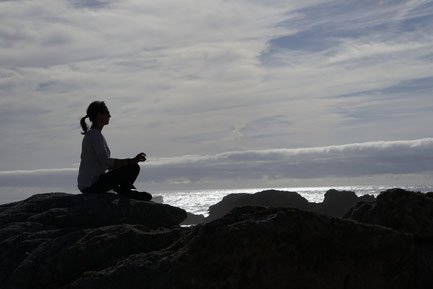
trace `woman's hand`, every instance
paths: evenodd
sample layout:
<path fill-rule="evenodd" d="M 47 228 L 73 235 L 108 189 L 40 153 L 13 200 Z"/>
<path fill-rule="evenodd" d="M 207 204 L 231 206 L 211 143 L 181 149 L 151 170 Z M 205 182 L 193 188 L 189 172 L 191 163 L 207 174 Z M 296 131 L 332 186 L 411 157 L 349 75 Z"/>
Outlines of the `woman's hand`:
<path fill-rule="evenodd" d="M 133 159 L 133 160 L 135 163 L 142 162 L 146 161 L 146 154 L 142 152 L 140 153 L 134 158 Z"/>

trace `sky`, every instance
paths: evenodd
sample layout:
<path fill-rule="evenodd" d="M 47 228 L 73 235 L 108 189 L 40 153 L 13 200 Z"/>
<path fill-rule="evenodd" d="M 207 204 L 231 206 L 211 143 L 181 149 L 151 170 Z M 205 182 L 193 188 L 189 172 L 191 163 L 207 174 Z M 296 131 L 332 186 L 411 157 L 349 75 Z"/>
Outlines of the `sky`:
<path fill-rule="evenodd" d="M 0 188 L 7 189 L 46 187 L 74 191 L 82 141 L 79 119 L 85 115 L 87 107 L 94 100 L 105 100 L 112 116 L 110 123 L 103 131 L 114 158 L 132 157 L 144 150 L 149 160 L 141 165 L 140 181 L 155 189 L 182 189 L 206 187 L 232 187 L 387 183 L 392 184 L 432 184 L 433 159 L 433 3 L 429 1 L 395 1 L 309 0 L 295 1 L 263 0 L 184 0 L 180 1 L 114 0 L 0 0 Z"/>

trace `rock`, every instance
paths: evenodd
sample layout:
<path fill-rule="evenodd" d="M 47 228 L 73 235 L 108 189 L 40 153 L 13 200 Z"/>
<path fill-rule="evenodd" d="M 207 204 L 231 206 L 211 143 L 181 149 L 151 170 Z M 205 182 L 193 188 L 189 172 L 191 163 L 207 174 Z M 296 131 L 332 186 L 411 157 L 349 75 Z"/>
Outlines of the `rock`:
<path fill-rule="evenodd" d="M 242 193 L 234 194 L 230 194 L 224 197 L 222 201 L 214 205 L 210 206 L 207 221 L 211 221 L 223 216 L 235 207 L 250 206 L 279 207 L 291 207 L 303 209 L 308 209 L 308 201 L 296 192 L 273 190 L 267 190 L 252 194 Z"/>
<path fill-rule="evenodd" d="M 429 289 L 433 281 L 433 241 L 431 237 L 432 198 L 427 195 L 395 189 L 384 192 L 373 202 L 360 202 L 347 214 L 357 220 L 337 218 L 293 208 L 244 206 L 233 209 L 222 217 L 211 222 L 189 227 L 178 226 L 186 217 L 186 211 L 166 205 L 129 200 L 110 194 L 94 195 L 45 194 L 32 197 L 24 201 L 0 206 L 0 283 L 2 289 L 71 289 L 126 288 L 131 289 L 194 288 L 322 288 L 326 289 L 363 288 L 408 288 Z M 273 206 L 291 198 L 299 201 L 298 205 L 319 210 L 325 204 L 313 204 L 299 199 L 297 193 L 271 192 L 255 195 L 257 202 Z M 337 203 L 332 200 L 339 193 L 331 192 L 328 197 L 328 205 Z M 351 201 L 350 193 L 343 193 Z M 362 223 L 361 218 L 371 224 Z M 241 196 L 238 201 L 243 204 Z"/>
<path fill-rule="evenodd" d="M 44 241 L 24 259 L 9 277 L 6 284 L 11 288 L 55 288 L 61 285 L 75 280 L 87 272 L 111 266 L 123 258 L 134 254 L 164 249 L 176 241 L 182 233 L 182 229 L 171 229 L 152 230 L 140 225 L 128 225 L 124 224 L 84 230 L 77 230 L 70 232 L 64 232 L 60 236 Z"/>
<path fill-rule="evenodd" d="M 152 200 L 151 201 L 155 203 L 160 203 L 160 204 L 164 203 L 163 198 L 163 196 L 153 196 Z"/>
<path fill-rule="evenodd" d="M 430 288 L 433 278 L 431 261 L 417 248 L 418 244 L 410 235 L 382 227 L 357 223 L 349 220 L 331 218 L 313 213 L 287 208 L 240 207 L 235 209 L 222 218 L 209 223 L 197 226 L 175 244 L 164 250 L 133 255 L 103 270 L 84 275 L 64 288 L 73 289 L 123 288 L 126 279 L 128 288 L 252 288 L 304 288 L 309 289 L 378 288 Z M 433 247 L 429 244 L 429 253 Z"/>
<path fill-rule="evenodd" d="M 236 207 L 249 206 L 278 207 L 284 207 L 297 208 L 308 211 L 321 213 L 330 216 L 341 217 L 353 206 L 360 201 L 370 202 L 375 200 L 374 196 L 367 195 L 365 196 L 357 197 L 355 193 L 350 191 L 340 191 L 332 189 L 326 192 L 323 203 L 313 203 L 309 202 L 302 196 L 295 192 L 272 190 L 268 190 L 252 194 L 231 194 L 224 197 L 223 200 L 209 208 L 209 215 L 206 219 L 207 222 L 217 219 L 223 216 L 232 209 Z"/>
<path fill-rule="evenodd" d="M 390 189 L 379 194 L 375 203 L 359 203 L 346 214 L 345 217 L 361 222 L 380 225 L 406 232 L 414 234 L 418 238 L 425 238 L 433 240 L 433 199 L 427 194 L 416 192 L 407 191 L 402 189 Z"/>
<path fill-rule="evenodd" d="M 59 227 L 95 227 L 116 224 L 139 224 L 157 228 L 162 226 L 167 227 L 181 223 L 186 217 L 186 212 L 181 209 L 167 205 L 133 200 L 125 197 L 120 197 L 116 194 L 79 194 L 52 193 L 35 195 L 21 202 L 18 202 L 4 210 L 0 212 L 0 226 L 12 222 L 32 222 Z"/>
<path fill-rule="evenodd" d="M 359 196 L 358 198 L 358 202 L 375 202 L 376 200 L 376 198 L 372 195 L 367 194 L 365 195 Z"/>
<path fill-rule="evenodd" d="M 358 202 L 358 198 L 354 192 L 350 191 L 338 191 L 334 189 L 326 191 L 324 198 L 322 212 L 323 213 L 330 216 L 340 217 L 344 215 L 350 208 Z"/>
<path fill-rule="evenodd" d="M 200 224 L 204 222 L 205 222 L 205 216 L 200 214 L 192 214 L 194 213 L 187 212 L 187 218 L 180 224 L 183 225 L 189 225 Z"/>
<path fill-rule="evenodd" d="M 433 198 L 433 192 L 429 192 L 425 193 L 426 196 L 430 198 Z"/>
<path fill-rule="evenodd" d="M 186 211 L 167 205 L 132 200 L 112 194 L 73 195 L 62 193 L 52 193 L 33 196 L 26 200 L 0 206 L 0 283 L 5 289 L 26 288 L 57 288 L 74 280 L 86 272 L 110 266 L 120 258 L 133 254 L 163 249 L 175 242 L 184 231 L 178 226 L 186 217 Z"/>

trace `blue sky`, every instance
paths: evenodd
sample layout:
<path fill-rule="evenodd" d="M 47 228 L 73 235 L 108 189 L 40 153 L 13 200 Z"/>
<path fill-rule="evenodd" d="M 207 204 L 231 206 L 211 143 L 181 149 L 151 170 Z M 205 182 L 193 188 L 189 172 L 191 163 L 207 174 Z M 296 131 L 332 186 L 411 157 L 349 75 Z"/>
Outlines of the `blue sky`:
<path fill-rule="evenodd" d="M 429 182 L 433 166 L 424 163 L 419 170 L 416 165 L 431 151 L 413 149 L 418 155 L 405 161 L 412 170 L 403 169 L 400 161 L 386 163 L 389 170 L 377 169 L 383 161 L 379 156 L 388 155 L 387 151 L 368 159 L 371 163 L 371 169 L 350 151 L 343 150 L 332 158 L 324 157 L 330 169 L 326 172 L 313 169 L 307 164 L 311 158 L 303 158 L 304 166 L 296 173 L 281 164 L 280 160 L 257 160 L 256 155 L 271 156 L 268 152 L 280 149 L 311 149 L 354 144 L 370 148 L 372 143 L 387 141 L 387 148 L 400 148 L 404 154 L 433 136 L 433 100 L 433 3 L 429 1 L 336 1 L 330 0 L 298 1 L 157 1 L 21 0 L 0 2 L 0 178 L 11 187 L 11 180 L 19 182 L 21 174 L 38 176 L 34 182 L 41 183 L 41 171 L 46 180 L 65 174 L 75 182 L 75 171 L 78 166 L 81 141 L 79 120 L 92 100 L 105 100 L 112 114 L 111 124 L 103 130 L 114 157 L 130 157 L 141 151 L 148 153 L 149 163 L 143 165 L 146 181 L 167 184 L 235 184 L 256 185 L 258 179 L 271 183 L 320 182 L 325 184 L 341 181 L 370 182 Z M 221 154 L 232 154 L 247 151 L 250 158 L 244 161 L 245 172 L 241 173 L 236 163 L 221 164 Z M 205 158 L 207 176 L 198 177 L 197 169 L 188 165 L 198 157 Z M 340 158 L 347 158 L 353 166 L 350 173 L 334 168 Z M 184 161 L 181 169 L 177 166 L 179 158 Z M 281 170 L 293 172 L 292 178 Z M 288 164 L 294 159 L 283 157 Z M 262 164 L 262 173 L 256 170 Z"/>

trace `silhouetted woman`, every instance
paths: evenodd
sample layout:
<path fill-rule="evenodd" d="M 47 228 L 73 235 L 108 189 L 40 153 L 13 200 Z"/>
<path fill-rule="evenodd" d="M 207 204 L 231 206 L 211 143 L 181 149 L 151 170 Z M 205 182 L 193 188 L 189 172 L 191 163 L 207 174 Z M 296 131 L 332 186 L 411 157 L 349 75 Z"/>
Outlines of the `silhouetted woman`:
<path fill-rule="evenodd" d="M 140 171 L 139 162 L 143 162 L 147 159 L 145 153 L 139 153 L 136 157 L 128 159 L 116 159 L 110 157 L 110 151 L 104 137 L 101 132 L 104 126 L 108 124 L 111 116 L 107 107 L 103 101 L 94 101 L 89 106 L 87 110 L 87 115 L 81 119 L 80 123 L 83 130 L 84 137 L 82 143 L 81 159 L 78 177 L 78 188 L 83 193 L 104 193 L 112 189 L 119 194 L 124 195 L 131 198 L 148 201 L 153 197 L 149 193 L 137 191 L 133 185 Z M 92 123 L 90 130 L 85 120 L 88 117 Z"/>

